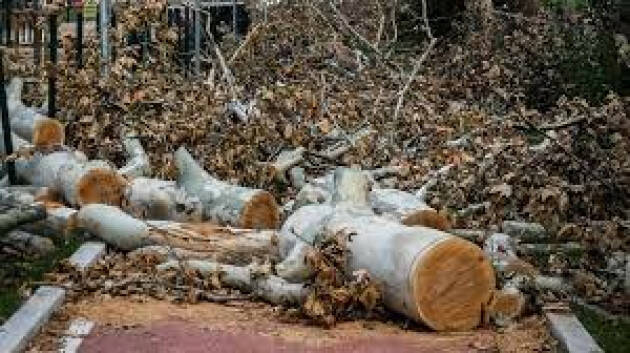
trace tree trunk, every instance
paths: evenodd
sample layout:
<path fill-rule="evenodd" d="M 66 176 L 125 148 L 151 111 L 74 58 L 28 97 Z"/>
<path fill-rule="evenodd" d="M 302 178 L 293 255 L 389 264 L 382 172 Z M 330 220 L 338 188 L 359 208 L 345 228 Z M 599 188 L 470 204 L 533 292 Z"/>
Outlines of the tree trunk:
<path fill-rule="evenodd" d="M 143 219 L 164 220 L 171 220 L 181 222 L 199 222 L 202 218 L 202 205 L 198 198 L 189 196 L 184 190 L 179 189 L 174 181 L 166 181 L 139 177 L 131 180 L 125 191 L 125 195 L 123 205 L 123 209 L 135 217 Z"/>
<path fill-rule="evenodd" d="M 231 185 L 212 177 L 198 165 L 189 153 L 182 147 L 175 154 L 175 161 L 178 171 L 177 184 L 190 194 L 199 197 L 203 205 L 203 213 L 205 218 L 221 224 L 227 224 L 243 228 L 262 229 L 274 229 L 278 226 L 280 211 L 273 196 L 267 191 Z"/>
<path fill-rule="evenodd" d="M 182 268 L 197 270 L 203 275 L 210 276 L 208 275 L 220 274 L 221 283 L 229 287 L 252 293 L 257 296 L 273 304 L 280 305 L 300 305 L 305 301 L 309 291 L 303 284 L 292 284 L 279 277 L 271 275 L 261 275 L 254 265 L 243 267 L 228 265 L 213 262 L 193 260 L 183 261 L 170 261 L 159 266 L 158 269 L 162 271 L 171 270 L 177 270 Z"/>
<path fill-rule="evenodd" d="M 65 237 L 78 228 L 76 217 L 78 211 L 72 208 L 61 206 L 55 206 L 51 207 L 47 206 L 46 211 L 47 214 L 45 219 L 24 225 L 19 228 L 24 231 L 41 235 L 48 237 Z"/>
<path fill-rule="evenodd" d="M 63 145 L 65 133 L 63 125 L 58 121 L 47 117 L 39 113 L 33 108 L 25 106 L 21 101 L 22 87 L 23 83 L 21 79 L 16 77 L 11 80 L 7 90 L 7 102 L 9 109 L 9 114 L 12 131 L 19 136 L 37 146 L 42 146 Z"/>
<path fill-rule="evenodd" d="M 27 161 L 18 161 L 16 168 L 18 176 L 32 185 L 48 187 L 57 192 L 72 206 L 80 206 L 92 203 L 101 203 L 115 205 L 121 205 L 123 193 L 126 182 L 106 161 L 89 161 L 81 152 L 73 152 L 61 151 L 44 155 L 38 154 Z"/>
<path fill-rule="evenodd" d="M 335 172 L 333 206 L 313 206 L 299 210 L 287 220 L 280 234 L 281 253 L 290 254 L 297 246 L 287 252 L 283 246 L 287 244 L 314 241 L 308 245 L 316 244 L 319 238 L 342 232 L 349 235 L 348 249 L 351 255 L 347 266 L 350 271 L 367 270 L 375 280 L 382 283 L 384 294 L 384 301 L 387 307 L 410 318 L 423 323 L 436 330 L 466 330 L 476 327 L 482 320 L 482 313 L 490 298 L 495 285 L 494 272 L 490 263 L 480 248 L 467 241 L 437 230 L 423 227 L 410 227 L 377 216 L 372 212 L 368 202 L 369 183 L 364 173 L 359 170 L 339 169 Z"/>

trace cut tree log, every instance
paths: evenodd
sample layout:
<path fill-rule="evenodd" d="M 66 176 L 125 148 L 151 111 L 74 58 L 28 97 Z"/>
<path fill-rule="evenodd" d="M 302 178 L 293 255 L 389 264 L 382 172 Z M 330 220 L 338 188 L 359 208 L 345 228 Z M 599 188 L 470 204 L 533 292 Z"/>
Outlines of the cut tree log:
<path fill-rule="evenodd" d="M 151 233 L 158 243 L 169 246 L 173 249 L 201 254 L 205 254 L 204 258 L 223 263 L 237 265 L 246 265 L 258 260 L 270 260 L 274 261 L 278 259 L 278 234 L 274 231 L 261 231 L 242 229 L 232 229 L 205 223 L 180 223 L 164 221 L 147 221 L 151 229 Z"/>
<path fill-rule="evenodd" d="M 503 289 L 494 291 L 492 298 L 487 309 L 490 317 L 497 326 L 506 327 L 512 324 L 523 314 L 526 304 L 526 299 L 522 292 L 518 288 L 512 287 L 507 287 Z"/>
<path fill-rule="evenodd" d="M 253 294 L 273 304 L 280 305 L 299 305 L 305 302 L 307 296 L 310 291 L 302 284 L 296 284 L 290 283 L 279 277 L 262 273 L 255 264 L 243 267 L 229 265 L 213 262 L 193 260 L 187 261 L 170 261 L 158 266 L 158 270 L 162 271 L 171 270 L 190 269 L 199 271 L 203 275 L 208 276 L 219 274 L 221 283 L 229 287 L 239 289 Z"/>
<path fill-rule="evenodd" d="M 103 240 L 110 245 L 123 250 L 131 251 L 149 246 L 163 246 L 169 249 L 179 249 L 184 252 L 188 251 L 195 254 L 204 254 L 204 258 L 231 264 L 249 264 L 255 259 L 277 259 L 277 234 L 273 231 L 260 231 L 232 229 L 204 223 L 180 223 L 168 221 L 143 221 L 133 217 L 116 207 L 104 205 L 92 204 L 82 208 L 77 215 L 77 225 Z M 163 251 L 158 247 L 152 247 L 135 254 L 152 252 L 160 257 Z"/>
<path fill-rule="evenodd" d="M 306 152 L 306 148 L 300 147 L 293 150 L 287 150 L 283 151 L 277 156 L 276 160 L 272 163 L 267 164 L 273 172 L 275 178 L 281 181 L 286 181 L 286 175 L 289 170 L 294 167 L 298 165 L 304 160 L 304 156 Z"/>
<path fill-rule="evenodd" d="M 328 149 L 320 154 L 323 157 L 328 160 L 336 160 L 355 147 L 365 139 L 376 133 L 376 131 L 370 128 L 364 128 L 347 138 L 347 140 L 338 145 Z"/>
<path fill-rule="evenodd" d="M 394 189 L 376 189 L 371 191 L 369 197 L 372 208 L 378 215 L 392 219 L 405 225 L 412 226 L 419 225 L 442 230 L 446 230 L 450 228 L 450 223 L 447 217 L 429 206 L 421 199 L 415 195 L 410 193 Z"/>
<path fill-rule="evenodd" d="M 188 195 L 185 191 L 177 187 L 176 182 L 138 177 L 132 179 L 125 190 L 123 205 L 123 209 L 135 217 L 143 219 L 164 220 L 171 220 L 181 222 L 198 222 L 202 220 L 203 207 L 199 199 Z"/>
<path fill-rule="evenodd" d="M 150 236 L 150 228 L 146 223 L 131 216 L 116 207 L 100 204 L 91 204 L 81 208 L 77 215 L 77 225 L 103 240 L 110 245 L 123 250 L 134 250 L 149 245 L 153 245 L 158 242 Z"/>
<path fill-rule="evenodd" d="M 41 256 L 51 253 L 55 250 L 55 246 L 51 239 L 18 230 L 14 230 L 3 236 L 0 236 L 0 244 L 3 244 L 24 253 Z"/>
<path fill-rule="evenodd" d="M 42 220 L 20 226 L 19 229 L 32 233 L 42 235 L 48 237 L 65 237 L 72 233 L 73 231 L 78 230 L 76 216 L 78 212 L 76 209 L 66 207 L 59 205 L 46 204 L 46 218 Z"/>
<path fill-rule="evenodd" d="M 96 160 L 90 161 L 80 152 L 59 151 L 46 154 L 38 153 L 29 160 L 17 160 L 16 167 L 18 176 L 32 185 L 48 187 L 61 195 L 66 202 L 73 206 L 81 206 L 92 203 L 102 203 L 121 206 L 123 193 L 126 183 L 123 177 L 106 162 Z"/>
<path fill-rule="evenodd" d="M 28 141 L 20 137 L 14 133 L 11 134 L 12 138 L 13 149 L 15 153 L 16 152 L 22 149 L 32 146 Z M 5 148 L 4 142 L 0 143 L 0 157 L 4 158 L 8 157 Z M 0 132 L 0 138 L 4 141 L 4 136 L 2 132 Z"/>
<path fill-rule="evenodd" d="M 367 270 L 371 277 L 382 284 L 384 303 L 388 308 L 437 330 L 467 330 L 481 324 L 484 309 L 488 303 L 495 286 L 494 272 L 490 263 L 480 248 L 467 241 L 437 230 L 424 227 L 409 227 L 376 215 L 372 212 L 368 202 L 369 182 L 363 171 L 341 168 L 335 171 L 333 205 L 323 205 L 300 209 L 288 219 L 280 234 L 281 254 L 289 254 L 284 258 L 289 258 L 297 246 L 288 251 L 283 245 L 305 243 L 309 246 L 316 245 L 317 239 L 333 234 L 343 233 L 348 235 L 348 249 L 351 255 L 347 267 L 349 271 Z M 329 220 L 310 221 L 317 214 L 324 214 Z"/>
<path fill-rule="evenodd" d="M 181 147 L 175 154 L 175 161 L 178 171 L 177 185 L 183 188 L 186 192 L 199 198 L 203 205 L 204 218 L 222 224 L 227 224 L 238 227 L 256 229 L 277 229 L 279 221 L 280 210 L 273 196 L 267 191 L 232 185 L 214 178 L 201 168 L 185 148 Z"/>
<path fill-rule="evenodd" d="M 43 205 L 37 204 L 27 205 L 14 204 L 10 205 L 3 205 L 3 210 L 0 211 L 0 237 L 21 225 L 44 219 L 46 216 L 46 211 Z"/>
<path fill-rule="evenodd" d="M 21 98 L 23 82 L 21 78 L 14 77 L 11 81 L 7 90 L 7 102 L 11 127 L 14 133 L 36 146 L 42 146 L 63 145 L 65 133 L 63 125 L 58 121 L 47 117 L 39 113 L 37 109 L 25 106 L 22 102 Z"/>
<path fill-rule="evenodd" d="M 119 173 L 124 176 L 129 178 L 142 177 L 148 176 L 150 174 L 151 170 L 149 159 L 139 139 L 133 136 L 123 136 L 123 146 L 128 159 L 126 164 L 119 169 Z"/>

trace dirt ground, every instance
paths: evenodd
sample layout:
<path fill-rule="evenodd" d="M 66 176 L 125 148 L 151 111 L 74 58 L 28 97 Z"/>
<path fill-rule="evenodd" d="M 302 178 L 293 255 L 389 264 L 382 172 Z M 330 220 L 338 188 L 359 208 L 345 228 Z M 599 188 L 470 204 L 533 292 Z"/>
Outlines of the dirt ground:
<path fill-rule="evenodd" d="M 553 352 L 554 348 L 542 321 L 537 316 L 522 320 L 518 326 L 500 333 L 488 328 L 466 333 L 432 333 L 415 326 L 406 329 L 402 323 L 361 320 L 339 324 L 330 330 L 312 326 L 288 318 L 276 308 L 263 303 L 235 302 L 224 305 L 210 303 L 188 304 L 179 304 L 142 298 L 88 298 L 76 303 L 69 303 L 57 314 L 32 343 L 28 352 L 57 352 L 60 337 L 73 319 L 82 317 L 96 322 L 96 327 L 86 339 L 80 349 L 80 353 L 143 353 L 249 352 L 256 353 L 279 352 L 397 352 Z"/>

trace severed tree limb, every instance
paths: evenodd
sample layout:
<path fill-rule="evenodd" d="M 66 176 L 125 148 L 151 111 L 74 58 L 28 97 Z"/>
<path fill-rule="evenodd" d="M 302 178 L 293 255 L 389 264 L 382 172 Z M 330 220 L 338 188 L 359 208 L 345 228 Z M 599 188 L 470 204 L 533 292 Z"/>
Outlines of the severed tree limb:
<path fill-rule="evenodd" d="M 12 205 L 7 209 L 0 213 L 0 237 L 21 225 L 41 220 L 46 217 L 46 211 L 43 205 L 35 204 L 30 205 Z"/>
<path fill-rule="evenodd" d="M 11 81 L 7 89 L 7 96 L 10 120 L 12 130 L 15 134 L 37 146 L 63 145 L 65 135 L 63 125 L 58 121 L 47 117 L 39 113 L 37 109 L 25 106 L 22 102 L 21 98 L 23 82 L 20 77 L 14 77 Z"/>
<path fill-rule="evenodd" d="M 158 266 L 158 270 L 162 271 L 173 270 L 180 270 L 182 266 L 186 269 L 196 270 L 205 276 L 211 276 L 219 273 L 221 283 L 229 287 L 251 293 L 273 304 L 280 305 L 291 305 L 295 306 L 303 304 L 310 290 L 302 284 L 298 284 L 290 283 L 279 277 L 263 273 L 258 269 L 256 265 L 251 265 L 244 267 L 230 265 L 214 262 L 194 260 L 188 260 L 183 262 L 171 261 L 167 262 Z"/>
<path fill-rule="evenodd" d="M 304 159 L 307 150 L 303 147 L 299 147 L 292 150 L 287 150 L 283 151 L 278 155 L 273 163 L 264 163 L 267 165 L 274 171 L 274 175 L 277 179 L 282 181 L 286 181 L 286 177 L 287 171 L 300 164 Z"/>
<path fill-rule="evenodd" d="M 142 219 L 165 220 L 170 220 L 182 222 L 195 221 L 201 221 L 203 209 L 201 202 L 197 197 L 193 197 L 189 195 L 183 190 L 177 187 L 176 182 L 138 177 L 131 180 L 126 188 L 122 208 L 133 216 Z"/>
<path fill-rule="evenodd" d="M 19 230 L 14 230 L 3 236 L 0 236 L 0 244 L 8 246 L 21 252 L 33 255 L 45 255 L 55 251 L 55 246 L 51 239 Z"/>
<path fill-rule="evenodd" d="M 139 138 L 132 136 L 123 136 L 123 145 L 128 159 L 126 164 L 118 170 L 120 174 L 126 177 L 144 177 L 149 175 L 151 171 L 151 168 L 148 156 L 143 148 Z"/>
<path fill-rule="evenodd" d="M 175 161 L 178 171 L 177 184 L 190 194 L 198 197 L 202 201 L 204 218 L 222 224 L 228 224 L 237 227 L 259 229 L 276 229 L 279 223 L 280 211 L 273 196 L 267 191 L 232 185 L 214 178 L 202 169 L 183 146 L 175 154 Z"/>

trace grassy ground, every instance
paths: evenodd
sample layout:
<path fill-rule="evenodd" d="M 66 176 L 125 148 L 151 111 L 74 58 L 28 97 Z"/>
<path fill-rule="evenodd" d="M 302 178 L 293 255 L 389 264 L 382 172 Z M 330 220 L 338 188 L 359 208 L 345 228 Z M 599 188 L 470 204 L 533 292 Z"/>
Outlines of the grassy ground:
<path fill-rule="evenodd" d="M 592 310 L 585 307 L 575 307 L 574 310 L 579 319 L 601 347 L 608 353 L 623 353 L 630 352 L 630 319 L 613 321 L 609 320 Z"/>
<path fill-rule="evenodd" d="M 17 255 L 9 255 L 5 254 L 0 251 L 0 324 L 7 320 L 14 311 L 18 309 L 24 299 L 20 293 L 22 288 L 27 288 L 29 283 L 42 280 L 44 274 L 54 268 L 60 261 L 69 257 L 80 245 L 80 241 L 76 238 L 70 238 L 55 241 L 57 249 L 54 253 L 41 258 L 29 258 Z"/>

